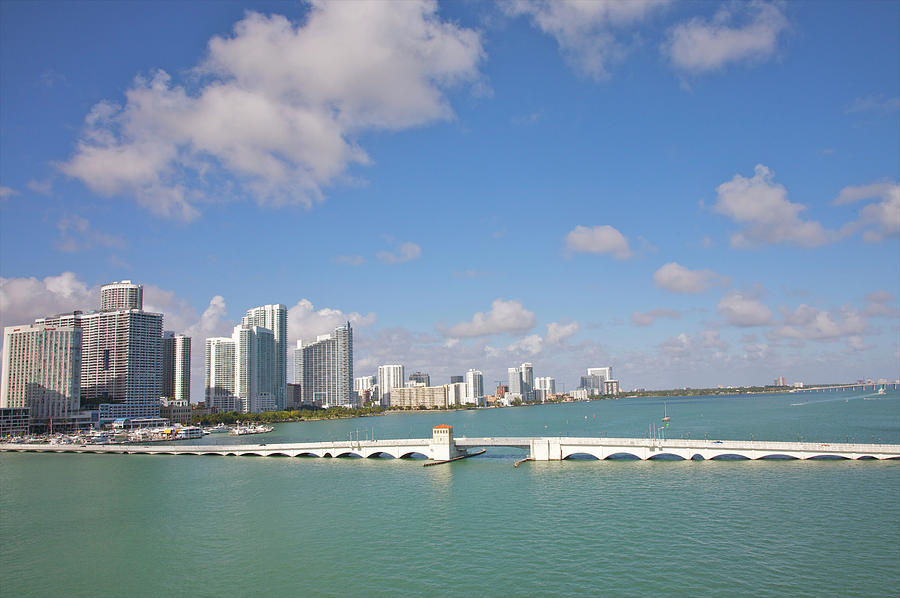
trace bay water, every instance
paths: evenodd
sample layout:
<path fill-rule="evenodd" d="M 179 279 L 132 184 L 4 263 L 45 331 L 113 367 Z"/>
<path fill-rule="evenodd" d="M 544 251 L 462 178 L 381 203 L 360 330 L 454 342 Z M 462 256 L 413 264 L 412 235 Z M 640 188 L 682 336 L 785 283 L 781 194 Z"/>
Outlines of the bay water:
<path fill-rule="evenodd" d="M 0 453 L 0 596 L 425 596 L 697 596 L 900 596 L 900 461 L 681 461 L 573 460 L 512 465 L 525 454 L 517 449 L 489 448 L 487 454 L 452 464 L 423 468 L 421 460 L 281 458 Z M 449 423 L 457 436 L 646 436 L 661 425 L 664 409 L 671 418 L 666 437 L 900 444 L 900 390 L 877 396 L 871 390 L 720 397 L 637 399 L 442 413 L 399 413 L 367 418 L 283 424 L 264 436 L 209 435 L 196 443 L 294 442 L 362 438 L 429 437 L 432 425 Z"/>

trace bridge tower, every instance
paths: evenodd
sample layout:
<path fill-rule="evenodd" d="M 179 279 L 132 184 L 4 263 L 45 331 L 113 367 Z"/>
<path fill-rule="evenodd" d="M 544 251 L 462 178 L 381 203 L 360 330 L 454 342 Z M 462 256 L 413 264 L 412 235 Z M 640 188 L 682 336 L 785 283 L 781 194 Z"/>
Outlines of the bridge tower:
<path fill-rule="evenodd" d="M 433 435 L 431 443 L 431 447 L 432 459 L 436 461 L 445 461 L 459 456 L 453 436 L 453 427 L 449 425 L 438 425 L 433 427 Z"/>

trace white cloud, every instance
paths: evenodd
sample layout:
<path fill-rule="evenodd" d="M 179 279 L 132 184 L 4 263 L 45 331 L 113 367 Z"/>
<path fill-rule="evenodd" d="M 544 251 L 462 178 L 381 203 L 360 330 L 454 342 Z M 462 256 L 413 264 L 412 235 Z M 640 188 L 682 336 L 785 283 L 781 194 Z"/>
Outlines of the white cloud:
<path fill-rule="evenodd" d="M 443 331 L 444 336 L 462 338 L 483 336 L 500 333 L 522 334 L 532 328 L 535 323 L 534 313 L 524 308 L 520 302 L 512 300 L 495 299 L 489 312 L 477 312 L 470 322 L 460 322 Z"/>
<path fill-rule="evenodd" d="M 781 309 L 784 321 L 782 325 L 776 328 L 774 332 L 778 337 L 808 340 L 836 340 L 844 337 L 861 335 L 865 330 L 867 325 L 865 319 L 856 309 L 849 307 L 844 307 L 838 310 L 827 311 L 801 303 L 793 312 L 787 309 Z"/>
<path fill-rule="evenodd" d="M 720 9 L 710 21 L 698 17 L 670 29 L 668 40 L 662 45 L 662 51 L 676 68 L 691 73 L 700 73 L 717 70 L 730 63 L 755 60 L 760 61 L 769 58 L 777 47 L 779 35 L 787 28 L 788 22 L 777 5 L 763 2 L 753 2 L 743 5 L 729 5 Z"/>
<path fill-rule="evenodd" d="M 35 318 L 67 312 L 79 309 L 83 310 L 99 307 L 99 288 L 90 288 L 72 272 L 64 272 L 58 276 L 48 276 L 41 280 L 33 277 L 23 278 L 0 278 L 0 327 L 32 323 Z"/>
<path fill-rule="evenodd" d="M 544 340 L 551 345 L 558 345 L 564 340 L 569 338 L 576 334 L 580 328 L 580 324 L 577 322 L 573 322 L 566 324 L 556 322 L 552 322 L 547 325 L 547 332 Z"/>
<path fill-rule="evenodd" d="M 576 252 L 612 254 L 617 259 L 626 259 L 632 256 L 628 241 L 617 229 L 608 225 L 589 227 L 579 225 L 567 234 L 565 242 L 568 250 Z"/>
<path fill-rule="evenodd" d="M 639 326 L 648 326 L 653 324 L 656 319 L 662 318 L 681 319 L 681 312 L 675 310 L 663 308 L 659 308 L 644 312 L 633 311 L 632 318 L 633 323 Z"/>
<path fill-rule="evenodd" d="M 517 340 L 512 343 L 507 347 L 507 351 L 514 353 L 521 354 L 535 355 L 541 351 L 543 343 L 543 340 L 539 334 L 532 334 Z"/>
<path fill-rule="evenodd" d="M 445 91 L 460 84 L 477 80 L 483 53 L 479 33 L 439 19 L 437 2 L 424 0 L 395 3 L 375 2 L 314 2 L 304 22 L 298 26 L 279 15 L 265 16 L 251 11 L 235 25 L 232 36 L 211 38 L 207 57 L 195 71 L 204 83 L 195 92 L 173 82 L 168 74 L 159 70 L 148 78 L 137 77 L 125 96 L 124 106 L 101 101 L 88 113 L 85 130 L 71 159 L 60 168 L 102 195 L 134 196 L 141 205 L 161 215 L 189 221 L 199 215 L 197 203 L 248 195 L 267 204 L 299 203 L 309 206 L 322 199 L 322 188 L 340 179 L 352 164 L 368 164 L 371 160 L 354 139 L 364 131 L 401 130 L 453 117 Z M 237 186 L 235 193 L 213 182 L 228 174 Z"/>
<path fill-rule="evenodd" d="M 562 53 L 569 62 L 582 73 L 596 80 L 608 77 L 611 65 L 622 59 L 627 52 L 627 45 L 617 35 L 617 30 L 626 28 L 643 19 L 655 9 L 667 4 L 667 0 L 596 0 L 588 2 L 576 0 L 520 0 L 504 4 L 505 11 L 512 15 L 527 15 L 535 27 L 556 39 Z"/>
<path fill-rule="evenodd" d="M 713 209 L 728 217 L 744 228 L 731 236 L 731 247 L 746 248 L 768 243 L 789 243 L 807 247 L 819 246 L 836 237 L 832 231 L 826 231 L 819 222 L 801 220 L 800 215 L 805 206 L 787 201 L 787 192 L 783 185 L 774 183 L 774 174 L 765 166 L 760 164 L 755 167 L 753 178 L 746 178 L 738 174 L 730 181 L 723 183 L 717 187 L 718 199 Z"/>
<path fill-rule="evenodd" d="M 658 287 L 677 293 L 689 293 L 694 294 L 703 292 L 714 286 L 727 286 L 728 278 L 720 275 L 711 270 L 691 270 L 675 262 L 670 262 L 659 268 L 653 275 L 655 283 Z"/>
<path fill-rule="evenodd" d="M 388 264 L 402 263 L 417 259 L 421 256 L 421 250 L 420 246 L 412 242 L 404 242 L 394 251 L 390 251 L 384 250 L 377 253 L 376 257 L 381 261 Z"/>
<path fill-rule="evenodd" d="M 335 328 L 344 324 L 349 321 L 354 328 L 368 326 L 374 323 L 376 316 L 373 312 L 364 315 L 357 312 L 344 312 L 338 309 L 326 308 L 315 310 L 313 304 L 307 299 L 302 299 L 288 309 L 288 333 L 290 346 L 295 346 L 296 340 L 313 341 L 318 335 L 330 333 Z"/>
<path fill-rule="evenodd" d="M 72 215 L 60 219 L 57 224 L 60 236 L 56 246 L 61 250 L 67 252 L 83 251 L 98 246 L 106 247 L 114 249 L 124 249 L 125 241 L 121 236 L 102 233 L 92 228 L 88 220 L 77 215 Z"/>
<path fill-rule="evenodd" d="M 856 98 L 853 102 L 847 109 L 847 113 L 862 112 L 876 112 L 884 114 L 888 114 L 900 110 L 900 97 L 886 97 L 883 95 L 871 95 L 864 97 Z"/>
<path fill-rule="evenodd" d="M 857 220 L 847 224 L 842 229 L 842 234 L 852 234 L 864 229 L 863 237 L 865 241 L 876 242 L 888 238 L 900 236 L 900 184 L 889 182 L 881 182 L 862 186 L 848 186 L 843 189 L 833 203 L 837 205 L 847 204 L 865 200 L 877 199 L 881 201 L 867 204 L 861 211 Z"/>
<path fill-rule="evenodd" d="M 0 186 L 0 199 L 11 197 L 20 193 L 16 190 L 6 186 Z"/>
<path fill-rule="evenodd" d="M 736 291 L 732 291 L 726 294 L 717 305 L 717 312 L 725 317 L 728 323 L 736 326 L 745 327 L 766 325 L 772 323 L 772 311 L 762 303 L 756 294 Z"/>

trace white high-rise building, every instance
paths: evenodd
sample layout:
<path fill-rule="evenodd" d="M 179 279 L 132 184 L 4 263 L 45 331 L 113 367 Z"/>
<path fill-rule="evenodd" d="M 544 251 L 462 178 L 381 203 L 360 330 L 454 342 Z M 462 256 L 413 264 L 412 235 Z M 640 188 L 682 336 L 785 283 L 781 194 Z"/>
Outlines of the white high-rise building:
<path fill-rule="evenodd" d="M 231 337 L 214 337 L 206 339 L 205 399 L 207 407 L 223 412 L 240 411 L 241 405 L 234 392 L 235 370 L 235 343 Z"/>
<path fill-rule="evenodd" d="M 126 281 L 101 287 L 101 305 L 108 309 L 97 312 L 75 312 L 36 319 L 35 324 L 49 327 L 82 328 L 80 396 L 82 405 L 96 405 L 102 423 L 118 418 L 159 417 L 159 399 L 162 388 L 162 314 L 142 311 L 142 287 Z"/>
<path fill-rule="evenodd" d="M 355 406 L 355 399 L 353 373 L 353 353 L 352 330 L 349 321 L 343 326 L 338 327 L 330 334 L 318 336 L 316 342 L 303 345 L 300 341 L 295 352 L 295 369 L 299 358 L 302 374 L 302 390 L 303 402 L 324 407 Z"/>
<path fill-rule="evenodd" d="M 100 290 L 101 294 L 101 298 L 100 311 L 113 311 L 135 309 L 142 310 L 142 285 L 135 284 L 128 280 L 110 283 L 102 286 Z"/>
<path fill-rule="evenodd" d="M 162 339 L 162 364 L 163 368 L 161 396 L 169 399 L 173 399 L 177 402 L 190 402 L 190 376 L 191 338 L 169 331 L 164 331 Z"/>
<path fill-rule="evenodd" d="M 274 381 L 272 387 L 272 393 L 275 399 L 276 409 L 283 410 L 286 404 L 287 364 L 287 307 L 282 304 L 271 304 L 249 309 L 242 319 L 242 324 L 267 328 L 273 332 L 275 345 Z"/>
<path fill-rule="evenodd" d="M 535 390 L 541 390 L 548 394 L 555 394 L 556 392 L 555 379 L 552 377 L 539 377 L 535 379 Z"/>
<path fill-rule="evenodd" d="M 467 403 L 467 391 L 468 385 L 464 382 L 457 382 L 446 385 L 447 389 L 447 398 L 448 406 L 457 406 Z"/>
<path fill-rule="evenodd" d="M 508 376 L 509 394 L 516 395 L 517 398 L 523 398 L 521 372 L 520 368 L 508 368 Z"/>
<path fill-rule="evenodd" d="M 520 369 L 522 389 L 521 391 L 523 400 L 528 401 L 534 401 L 534 385 L 533 364 L 527 362 L 521 364 Z"/>
<path fill-rule="evenodd" d="M 612 374 L 612 369 L 610 365 L 606 367 L 587 368 L 587 372 L 588 376 L 598 376 L 601 382 L 613 379 Z"/>
<path fill-rule="evenodd" d="M 368 376 L 358 377 L 354 378 L 354 391 L 358 393 L 368 390 L 372 389 L 376 384 L 376 376 L 372 376 Z"/>
<path fill-rule="evenodd" d="M 276 384 L 275 365 L 277 359 L 274 335 L 271 329 L 243 323 L 234 328 L 233 339 L 235 347 L 235 364 L 234 368 L 235 378 L 234 388 L 236 397 L 240 400 L 242 412 L 259 412 L 275 410 L 277 406 L 274 392 Z"/>
<path fill-rule="evenodd" d="M 380 406 L 390 406 L 390 393 L 393 388 L 403 388 L 405 385 L 405 369 L 403 365 L 395 364 L 378 366 L 378 391 L 377 395 Z"/>
<path fill-rule="evenodd" d="M 0 381 L 0 408 L 28 408 L 31 421 L 66 420 L 74 417 L 80 409 L 80 387 L 82 330 L 76 327 L 46 327 L 41 324 L 5 327 L 2 354 L 2 377 Z"/>
<path fill-rule="evenodd" d="M 470 404 L 478 404 L 484 396 L 483 374 L 481 371 L 473 369 L 469 369 L 466 374 L 466 396 L 465 403 Z"/>

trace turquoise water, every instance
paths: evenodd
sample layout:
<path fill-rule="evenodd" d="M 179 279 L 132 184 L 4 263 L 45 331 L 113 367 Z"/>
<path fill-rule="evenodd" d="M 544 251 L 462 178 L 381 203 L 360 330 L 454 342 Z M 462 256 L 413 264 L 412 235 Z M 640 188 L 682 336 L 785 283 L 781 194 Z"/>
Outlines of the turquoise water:
<path fill-rule="evenodd" d="M 892 596 L 900 586 L 900 462 L 800 461 L 573 461 L 511 465 L 522 453 L 513 449 L 490 449 L 486 455 L 445 466 L 424 468 L 415 460 L 239 458 L 173 456 L 0 454 L 0 596 L 157 596 L 166 593 L 195 596 L 556 596 L 593 595 Z M 900 442 L 900 391 L 881 398 L 859 393 L 668 399 L 669 436 L 790 440 Z M 427 436 L 435 423 L 452 423 L 458 435 L 586 435 L 641 436 L 662 417 L 662 400 L 640 399 L 442 414 L 402 414 L 353 420 L 284 424 L 264 437 L 266 442 L 341 439 L 356 430 L 373 430 L 377 438 Z M 204 441 L 236 442 L 249 439 L 209 435 Z"/>

